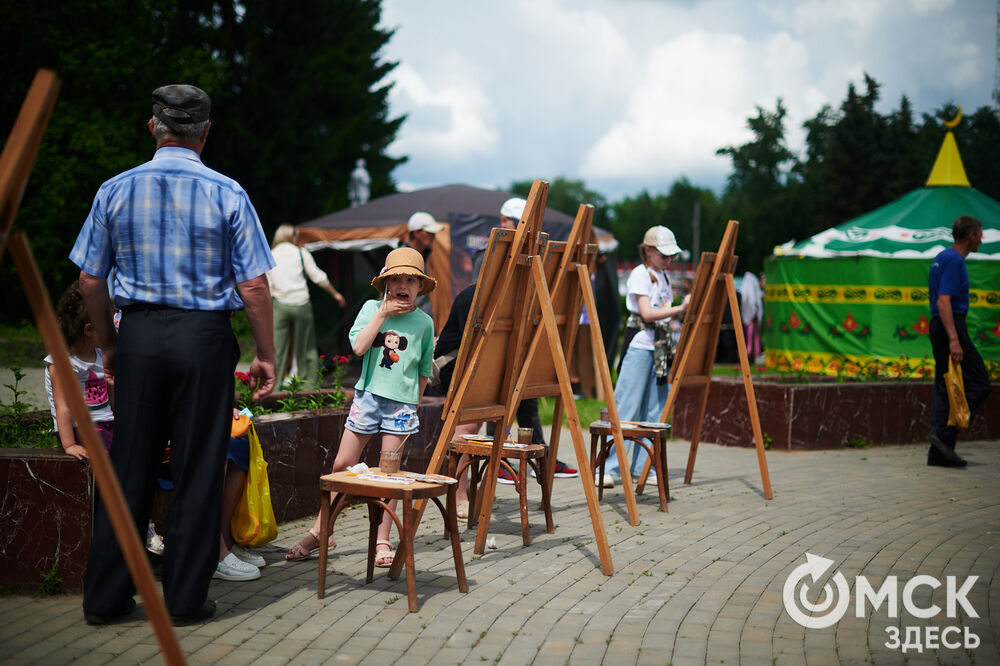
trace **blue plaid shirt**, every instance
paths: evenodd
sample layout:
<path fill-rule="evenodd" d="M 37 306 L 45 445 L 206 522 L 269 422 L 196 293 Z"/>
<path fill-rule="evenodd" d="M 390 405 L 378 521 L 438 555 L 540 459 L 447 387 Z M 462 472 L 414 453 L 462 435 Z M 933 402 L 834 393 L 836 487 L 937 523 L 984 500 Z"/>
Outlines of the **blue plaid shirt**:
<path fill-rule="evenodd" d="M 105 279 L 114 268 L 114 301 L 118 308 L 139 302 L 193 310 L 234 310 L 244 307 L 235 289 L 236 284 L 261 276 L 276 265 L 250 198 L 237 182 L 205 166 L 195 152 L 185 148 L 168 146 L 157 150 L 152 160 L 112 178 L 102 185 L 69 257 L 86 273 Z"/>

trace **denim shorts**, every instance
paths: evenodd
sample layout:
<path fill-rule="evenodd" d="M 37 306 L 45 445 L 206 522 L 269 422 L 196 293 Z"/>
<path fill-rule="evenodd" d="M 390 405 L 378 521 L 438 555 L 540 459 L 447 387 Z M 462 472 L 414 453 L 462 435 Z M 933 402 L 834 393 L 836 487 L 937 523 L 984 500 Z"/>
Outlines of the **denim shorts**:
<path fill-rule="evenodd" d="M 369 435 L 380 431 L 395 434 L 410 434 L 419 431 L 419 421 L 415 405 L 396 401 L 378 396 L 366 391 L 356 390 L 345 427 L 355 433 Z"/>

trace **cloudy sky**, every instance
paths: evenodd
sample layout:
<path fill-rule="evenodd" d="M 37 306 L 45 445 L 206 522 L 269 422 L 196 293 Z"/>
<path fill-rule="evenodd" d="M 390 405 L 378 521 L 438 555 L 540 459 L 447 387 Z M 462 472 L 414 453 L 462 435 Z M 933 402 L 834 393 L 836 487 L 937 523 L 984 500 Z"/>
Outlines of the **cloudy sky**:
<path fill-rule="evenodd" d="M 559 176 L 581 180 L 613 201 L 642 191 L 663 192 L 682 175 L 698 185 L 720 190 L 729 171 L 729 161 L 715 155 L 716 148 L 748 141 L 746 121 L 758 105 L 771 110 L 780 96 L 789 108 L 788 137 L 794 150 L 802 147 L 801 123 L 827 104 L 839 106 L 851 81 L 860 86 L 865 71 L 882 84 L 881 113 L 897 108 L 902 94 L 908 95 L 917 112 L 930 112 L 951 101 L 971 110 L 990 104 L 996 68 L 996 0 L 496 0 L 489 2 L 450 0 L 384 0 L 383 25 L 397 30 L 383 56 L 399 63 L 392 76 L 391 113 L 409 115 L 389 152 L 410 157 L 394 174 L 401 188 L 410 189 L 458 182 L 487 187 L 507 187 L 512 181 Z"/>

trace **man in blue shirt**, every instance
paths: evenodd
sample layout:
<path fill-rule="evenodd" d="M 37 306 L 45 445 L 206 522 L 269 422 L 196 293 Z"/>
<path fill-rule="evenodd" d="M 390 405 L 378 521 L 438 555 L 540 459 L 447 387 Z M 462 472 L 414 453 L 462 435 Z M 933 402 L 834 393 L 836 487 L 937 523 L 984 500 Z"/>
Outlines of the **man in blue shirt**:
<path fill-rule="evenodd" d="M 275 380 L 272 308 L 266 272 L 275 265 L 257 215 L 246 194 L 237 182 L 204 166 L 200 159 L 210 128 L 210 99 L 201 89 L 188 85 L 169 85 L 153 91 L 153 116 L 147 124 L 157 144 L 154 159 L 107 181 L 100 188 L 69 258 L 81 268 L 80 285 L 103 352 L 105 376 L 116 387 L 115 428 L 110 456 L 136 524 L 144 530 L 151 513 L 155 470 L 168 440 L 171 446 L 170 469 L 175 488 L 166 537 L 162 574 L 165 603 L 175 624 L 188 624 L 212 617 L 216 606 L 206 595 L 217 565 L 223 475 L 232 415 L 235 367 L 240 353 L 230 325 L 230 312 L 245 308 L 258 352 L 250 368 L 256 399 L 271 393 Z M 103 503 L 97 504 L 92 541 L 84 584 L 84 613 L 88 624 L 105 624 L 125 617 L 135 608 L 134 587 Z M 123 314 L 117 333 L 112 322 L 106 277 L 114 271 L 114 303 Z"/>
<path fill-rule="evenodd" d="M 988 373 L 983 360 L 969 337 L 966 326 L 966 317 L 969 307 L 969 281 L 965 258 L 980 247 L 983 236 L 982 222 L 970 216 L 961 216 L 953 222 L 953 245 L 938 254 L 931 265 L 929 280 L 929 296 L 931 313 L 930 336 L 935 362 L 935 381 L 931 412 L 931 429 L 928 437 L 931 444 L 928 455 L 928 466 L 963 467 L 968 463 L 955 453 L 958 430 L 955 426 L 948 426 L 949 401 L 944 376 L 948 369 L 949 358 L 961 365 L 964 386 L 970 413 L 974 416 L 987 399 L 991 389 Z"/>

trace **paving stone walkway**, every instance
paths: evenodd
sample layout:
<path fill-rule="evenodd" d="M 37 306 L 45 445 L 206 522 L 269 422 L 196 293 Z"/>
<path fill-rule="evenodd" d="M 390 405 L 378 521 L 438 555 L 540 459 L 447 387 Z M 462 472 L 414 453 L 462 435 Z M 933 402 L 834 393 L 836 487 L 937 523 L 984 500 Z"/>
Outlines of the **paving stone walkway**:
<path fill-rule="evenodd" d="M 959 450 L 971 463 L 964 471 L 926 467 L 923 445 L 801 453 L 768 453 L 775 498 L 764 501 L 754 452 L 702 444 L 692 485 L 681 483 L 688 444 L 677 440 L 669 444 L 671 495 L 669 513 L 658 513 L 655 493 L 639 497 L 640 526 L 629 526 L 621 489 L 606 490 L 602 510 L 616 570 L 612 577 L 602 575 L 580 478 L 555 481 L 555 534 L 548 535 L 536 500 L 530 504 L 534 540 L 530 548 L 521 546 L 516 497 L 511 486 L 500 486 L 493 527 L 497 547 L 479 557 L 472 555 L 473 532 L 462 535 L 470 593 L 459 594 L 440 516 L 428 509 L 415 543 L 420 612 L 407 613 L 404 579 L 389 581 L 380 569 L 371 585 L 364 585 L 366 511 L 352 509 L 337 522 L 338 546 L 330 561 L 325 599 L 316 600 L 316 562 L 284 563 L 283 551 L 302 536 L 309 520 L 282 525 L 277 541 L 261 550 L 269 563 L 260 580 L 247 583 L 213 581 L 210 596 L 219 602 L 219 614 L 203 625 L 175 629 L 182 648 L 191 663 L 250 664 L 611 664 L 1000 664 L 1000 579 L 1000 442 L 963 443 Z M 96 629 L 83 623 L 80 596 L 38 597 L 0 597 L 0 663 L 161 663 L 158 646 L 141 608 L 130 622 Z M 838 600 L 837 572 L 850 586 L 850 605 L 842 619 L 826 629 L 805 629 L 785 611 L 781 594 L 787 578 L 806 564 L 807 552 L 833 561 L 816 583 L 807 578 L 808 603 L 823 607 L 821 586 L 831 583 L 830 602 Z M 898 577 L 899 617 L 889 618 L 888 604 L 855 618 L 855 584 L 859 575 L 877 591 L 889 575 Z M 978 637 L 978 647 L 890 649 L 888 628 L 898 628 L 901 641 L 919 632 L 923 644 L 927 626 L 933 645 L 964 643 L 964 630 Z M 941 612 L 926 620 L 905 611 L 902 590 L 918 574 L 940 579 L 941 586 L 918 585 L 912 597 L 917 608 L 941 607 Z M 945 576 L 956 576 L 958 588 L 969 576 L 979 576 L 949 619 Z M 566 437 L 559 456 L 570 461 L 571 443 Z"/>

